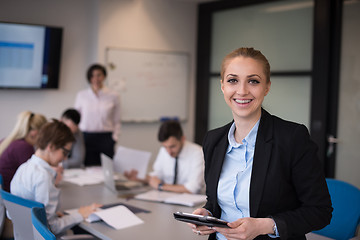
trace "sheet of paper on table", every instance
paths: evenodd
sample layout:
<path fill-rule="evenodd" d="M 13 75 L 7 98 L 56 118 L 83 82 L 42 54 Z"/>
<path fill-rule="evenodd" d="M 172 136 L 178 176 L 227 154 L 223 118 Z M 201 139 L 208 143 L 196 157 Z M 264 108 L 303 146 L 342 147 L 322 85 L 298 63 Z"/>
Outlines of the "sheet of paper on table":
<path fill-rule="evenodd" d="M 86 220 L 88 222 L 94 222 L 102 220 L 110 226 L 118 230 L 121 229 L 126 228 L 137 225 L 143 223 L 143 220 L 138 217 L 126 207 L 122 205 L 117 206 L 105 209 L 99 209 L 95 212 L 90 215 Z M 71 214 L 78 211 L 76 209 L 65 210 L 66 213 Z"/>
<path fill-rule="evenodd" d="M 103 182 L 104 178 L 101 167 L 89 167 L 85 169 L 76 168 L 78 169 L 65 169 L 64 172 L 63 181 L 65 181 L 78 185 L 82 186 L 87 185 L 98 184 Z"/>
<path fill-rule="evenodd" d="M 197 205 L 206 201 L 206 195 L 195 194 L 183 193 L 165 192 L 165 191 L 150 190 L 150 191 L 140 194 L 137 195 L 133 198 L 140 200 L 152 201 L 166 203 L 171 204 L 175 204 L 193 207 Z"/>

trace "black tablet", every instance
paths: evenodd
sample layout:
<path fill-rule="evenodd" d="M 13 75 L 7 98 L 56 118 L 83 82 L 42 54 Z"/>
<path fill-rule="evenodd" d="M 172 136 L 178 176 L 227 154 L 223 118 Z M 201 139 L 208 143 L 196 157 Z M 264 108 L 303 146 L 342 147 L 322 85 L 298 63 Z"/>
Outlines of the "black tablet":
<path fill-rule="evenodd" d="M 175 219 L 181 221 L 194 224 L 197 225 L 203 225 L 211 227 L 223 227 L 228 228 L 230 227 L 226 224 L 229 222 L 210 216 L 206 216 L 193 214 L 180 212 L 175 212 L 177 213 L 173 213 Z"/>

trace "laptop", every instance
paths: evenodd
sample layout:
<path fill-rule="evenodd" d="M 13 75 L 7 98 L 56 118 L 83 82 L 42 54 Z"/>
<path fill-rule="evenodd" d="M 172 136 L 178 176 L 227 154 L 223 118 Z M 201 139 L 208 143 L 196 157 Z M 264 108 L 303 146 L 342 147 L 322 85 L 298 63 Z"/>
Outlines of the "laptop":
<path fill-rule="evenodd" d="M 137 193 L 145 191 L 143 188 L 143 183 L 135 181 L 131 181 L 127 179 L 124 175 L 120 174 L 115 174 L 114 171 L 114 164 L 112 159 L 106 155 L 102 153 L 101 156 L 101 162 L 104 178 L 104 182 L 106 187 L 110 189 L 112 191 L 122 195 L 125 194 Z"/>

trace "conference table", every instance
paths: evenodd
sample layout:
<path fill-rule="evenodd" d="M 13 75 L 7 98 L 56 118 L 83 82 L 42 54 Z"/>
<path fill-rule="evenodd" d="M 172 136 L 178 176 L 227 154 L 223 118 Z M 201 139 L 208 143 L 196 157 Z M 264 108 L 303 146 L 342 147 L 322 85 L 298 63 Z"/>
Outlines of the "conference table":
<path fill-rule="evenodd" d="M 109 189 L 105 187 L 104 183 L 91 185 L 81 186 L 66 182 L 61 182 L 61 195 L 60 202 L 62 210 L 72 209 L 91 204 L 95 202 L 103 204 L 121 203 L 150 211 L 150 213 L 143 212 L 135 214 L 145 222 L 141 224 L 124 229 L 116 230 L 102 221 L 91 223 L 85 221 L 79 224 L 80 227 L 97 237 L 101 239 L 110 240 L 122 239 L 129 240 L 140 240 L 144 239 L 155 240 L 205 240 L 209 236 L 199 236 L 193 233 L 189 227 L 184 223 L 176 221 L 173 217 L 173 213 L 178 211 L 187 212 L 191 212 L 195 209 L 202 206 L 190 207 L 137 200 L 132 198 L 128 199 L 120 196 Z M 313 233 L 309 233 L 305 236 L 310 240 L 329 240 L 330 238 L 324 237 Z"/>
<path fill-rule="evenodd" d="M 66 182 L 62 182 L 60 186 L 61 190 L 60 204 L 62 210 L 66 210 L 76 208 L 94 203 L 94 202 L 104 204 L 121 203 L 150 211 L 149 213 L 141 212 L 136 214 L 144 223 L 127 228 L 116 230 L 102 221 L 91 223 L 84 221 L 78 225 L 80 227 L 97 237 L 101 239 L 111 240 L 120 239 L 138 240 L 143 239 L 170 240 L 205 240 L 208 236 L 199 236 L 193 233 L 186 223 L 179 222 L 173 218 L 173 213 L 178 211 L 187 212 L 191 212 L 195 209 L 202 206 L 190 207 L 138 200 L 132 198 L 128 199 L 123 197 L 119 197 L 102 183 L 98 184 L 82 186 Z"/>

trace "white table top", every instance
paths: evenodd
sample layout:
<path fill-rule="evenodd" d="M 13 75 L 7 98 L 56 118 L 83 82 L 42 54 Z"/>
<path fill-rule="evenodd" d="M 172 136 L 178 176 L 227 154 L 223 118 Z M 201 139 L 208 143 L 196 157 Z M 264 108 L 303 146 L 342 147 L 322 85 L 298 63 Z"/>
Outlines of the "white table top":
<path fill-rule="evenodd" d="M 135 214 L 145 222 L 139 225 L 120 230 L 116 230 L 102 221 L 93 223 L 83 222 L 79 225 L 81 227 L 99 238 L 108 240 L 115 239 L 144 240 L 142 239 L 161 240 L 206 240 L 209 236 L 198 236 L 194 234 L 188 226 L 184 223 L 174 220 L 173 213 L 179 211 L 192 213 L 194 209 L 203 206 L 199 204 L 196 208 L 160 203 L 150 202 L 132 199 L 120 198 L 103 184 L 80 186 L 65 182 L 61 183 L 61 198 L 60 203 L 63 210 L 76 208 L 90 204 L 95 202 L 103 204 L 116 203 L 120 202 L 140 208 L 151 211 L 150 213 L 140 213 Z M 316 234 L 310 233 L 305 236 L 312 240 L 328 240 L 330 239 Z"/>
<path fill-rule="evenodd" d="M 103 222 L 87 223 L 89 222 L 82 222 L 79 226 L 98 237 L 102 239 L 127 239 L 136 240 L 140 239 L 173 240 L 181 240 L 185 239 L 190 240 L 203 240 L 207 239 L 207 236 L 198 236 L 194 234 L 188 226 L 184 223 L 176 221 L 173 217 L 173 212 L 180 211 L 191 213 L 195 208 L 159 203 L 149 202 L 131 199 L 129 200 L 117 197 L 117 195 L 108 189 L 102 184 L 90 185 L 81 187 L 73 184 L 65 182 L 61 184 L 61 199 L 60 201 L 62 210 L 77 208 L 81 206 L 88 205 L 94 202 L 104 204 L 120 202 L 147 210 L 152 211 L 149 213 L 141 213 L 135 214 L 145 222 L 139 225 L 120 230 L 116 230 Z"/>

